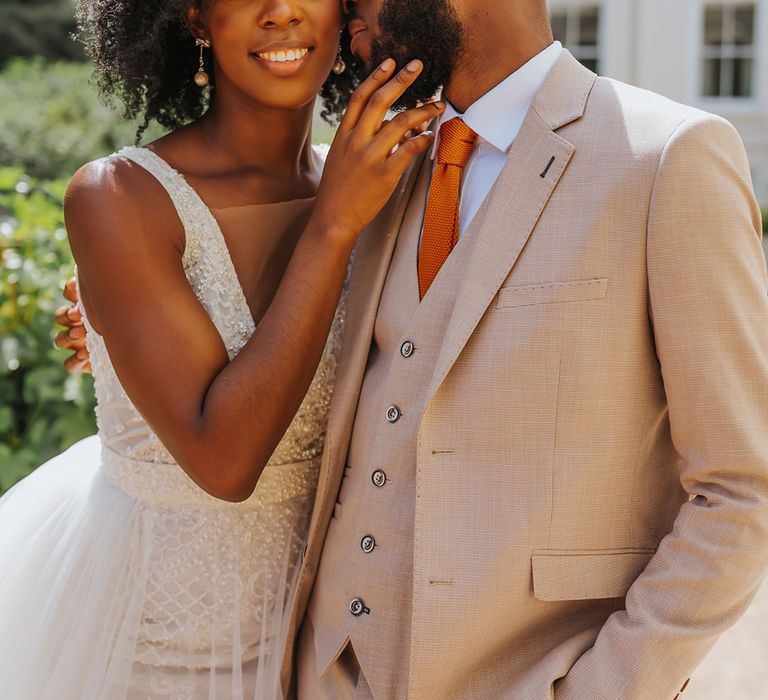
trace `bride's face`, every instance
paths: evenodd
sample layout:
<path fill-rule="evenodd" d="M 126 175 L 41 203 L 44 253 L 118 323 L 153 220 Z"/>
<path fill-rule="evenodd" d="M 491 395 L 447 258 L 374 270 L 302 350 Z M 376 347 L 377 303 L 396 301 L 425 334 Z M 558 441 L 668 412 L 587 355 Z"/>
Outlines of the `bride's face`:
<path fill-rule="evenodd" d="M 342 24 L 342 0 L 210 0 L 202 5 L 198 19 L 207 29 L 215 59 L 216 90 L 231 92 L 252 102 L 272 108 L 295 109 L 312 101 L 329 75 L 336 60 Z"/>

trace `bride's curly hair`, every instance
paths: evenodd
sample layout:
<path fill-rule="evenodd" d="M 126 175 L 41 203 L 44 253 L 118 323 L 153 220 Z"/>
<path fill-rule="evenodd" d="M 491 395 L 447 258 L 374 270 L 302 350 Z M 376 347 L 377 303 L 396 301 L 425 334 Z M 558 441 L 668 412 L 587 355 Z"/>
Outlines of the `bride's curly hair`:
<path fill-rule="evenodd" d="M 175 129 L 201 116 L 207 107 L 209 91 L 200 89 L 192 80 L 199 58 L 199 51 L 185 23 L 185 11 L 191 5 L 200 5 L 203 0 L 77 0 L 78 36 L 96 65 L 98 88 L 107 99 L 115 98 L 122 104 L 124 116 L 129 119 L 140 117 L 142 121 L 137 133 L 137 142 L 152 120 L 169 129 Z M 320 93 L 324 103 L 322 117 L 331 124 L 338 121 L 349 97 L 358 83 L 355 70 L 349 69 L 341 75 L 330 74 Z M 342 35 L 342 57 L 350 67 L 357 60 L 351 55 L 349 35 L 345 30 Z M 215 82 L 213 70 L 209 70 L 211 88 Z"/>

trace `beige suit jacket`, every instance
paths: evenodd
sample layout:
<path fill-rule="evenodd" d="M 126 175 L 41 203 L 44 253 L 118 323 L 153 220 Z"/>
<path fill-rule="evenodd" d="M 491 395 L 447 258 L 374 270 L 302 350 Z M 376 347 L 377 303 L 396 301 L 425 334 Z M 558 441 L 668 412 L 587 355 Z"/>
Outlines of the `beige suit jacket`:
<path fill-rule="evenodd" d="M 430 397 L 421 416 L 416 450 L 417 492 L 408 689 L 409 698 L 513 698 L 521 700 L 652 700 L 673 698 L 718 637 L 744 613 L 768 565 L 768 282 L 760 242 L 760 216 L 751 191 L 747 160 L 738 135 L 726 121 L 617 82 L 592 75 L 565 51 L 533 103 L 500 177 L 467 234 L 462 261 L 449 269 L 455 286 L 448 330 L 434 364 L 419 377 Z M 342 474 L 380 296 L 412 181 L 411 175 L 360 242 L 351 281 L 347 329 L 309 542 L 292 617 L 292 637 L 304 614 Z M 287 688 L 293 660 L 289 650 L 283 669 Z"/>

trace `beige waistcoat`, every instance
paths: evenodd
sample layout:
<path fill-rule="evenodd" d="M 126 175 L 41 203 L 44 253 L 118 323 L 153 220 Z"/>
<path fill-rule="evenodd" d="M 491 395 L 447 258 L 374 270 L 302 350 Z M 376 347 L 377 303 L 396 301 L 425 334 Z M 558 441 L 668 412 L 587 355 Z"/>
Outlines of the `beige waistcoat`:
<path fill-rule="evenodd" d="M 714 642 L 744 612 L 768 564 L 768 282 L 746 158 L 735 130 L 723 120 L 592 74 L 565 52 L 536 97 L 496 184 L 421 305 L 415 304 L 417 220 L 402 221 L 409 196 L 424 197 L 424 171 L 416 168 L 360 243 L 351 281 L 347 327 L 317 499 L 290 629 L 295 631 L 309 602 L 319 674 L 350 640 L 375 699 L 663 700 L 674 696 Z M 355 617 L 348 605 L 357 596 L 368 610 Z M 285 656 L 284 681 L 287 689 L 293 661 L 290 649 Z M 388 475 L 381 488 L 370 480 L 376 468 Z M 396 423 L 386 420 L 390 405 L 402 410 Z M 399 350 L 406 339 L 417 349 L 407 358 Z M 360 547 L 366 534 L 375 537 L 373 552 Z"/>

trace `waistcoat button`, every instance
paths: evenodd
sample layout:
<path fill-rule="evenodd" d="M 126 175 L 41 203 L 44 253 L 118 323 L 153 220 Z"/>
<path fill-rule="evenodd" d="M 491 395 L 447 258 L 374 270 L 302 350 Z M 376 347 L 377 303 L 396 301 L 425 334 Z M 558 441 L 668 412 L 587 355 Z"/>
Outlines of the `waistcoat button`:
<path fill-rule="evenodd" d="M 361 549 L 366 553 L 371 553 L 374 549 L 376 545 L 375 540 L 372 535 L 367 535 L 361 539 Z"/>
<path fill-rule="evenodd" d="M 387 408 L 387 419 L 390 423 L 394 424 L 400 419 L 402 414 L 400 408 L 394 405 Z"/>
<path fill-rule="evenodd" d="M 371 478 L 372 482 L 375 486 L 380 488 L 384 486 L 387 480 L 385 472 L 380 469 L 376 469 L 373 473 Z"/>
<path fill-rule="evenodd" d="M 413 353 L 415 348 L 413 342 L 409 340 L 407 340 L 401 345 L 400 352 L 403 358 L 409 358 Z"/>
<path fill-rule="evenodd" d="M 364 613 L 364 612 L 369 613 L 370 611 L 365 605 L 363 600 L 359 596 L 350 601 L 349 606 L 350 611 L 353 616 L 358 617 Z"/>

